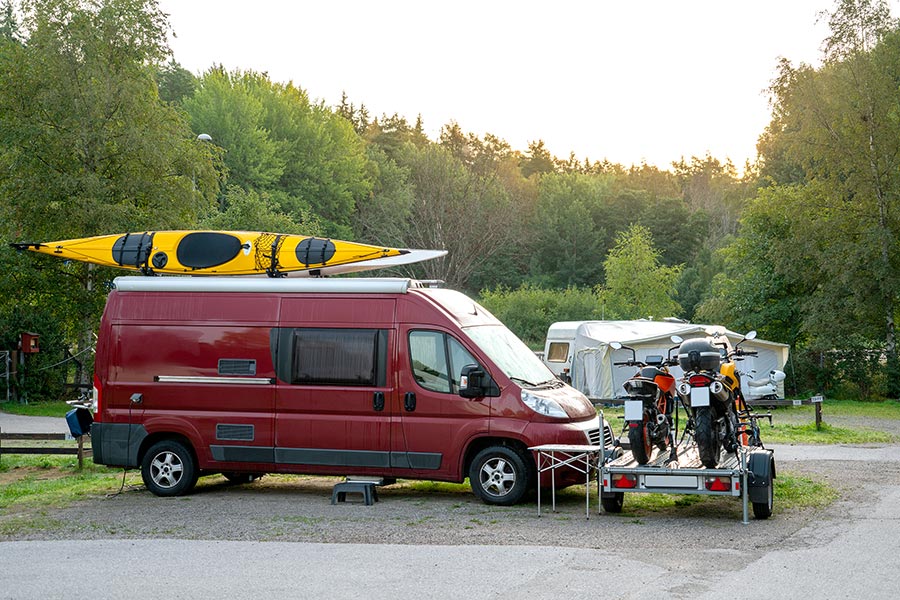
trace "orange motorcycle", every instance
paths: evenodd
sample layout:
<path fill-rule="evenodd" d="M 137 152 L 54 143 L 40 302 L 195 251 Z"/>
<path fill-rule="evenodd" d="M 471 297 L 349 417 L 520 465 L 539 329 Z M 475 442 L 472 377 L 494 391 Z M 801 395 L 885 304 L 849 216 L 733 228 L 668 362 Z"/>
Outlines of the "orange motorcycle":
<path fill-rule="evenodd" d="M 631 352 L 631 359 L 612 363 L 616 366 L 625 366 L 638 367 L 637 373 L 622 384 L 627 394 L 624 402 L 625 414 L 625 422 L 632 453 L 638 464 L 646 464 L 650 459 L 654 445 L 661 451 L 670 450 L 670 459 L 675 459 L 675 429 L 672 418 L 675 407 L 675 397 L 676 380 L 669 372 L 668 367 L 677 364 L 677 358 L 671 356 L 672 351 L 678 348 L 677 345 L 669 349 L 667 358 L 660 355 L 647 355 L 643 361 L 637 360 L 635 349 L 614 341 L 609 345 L 616 350 L 626 349 Z M 677 344 L 681 342 L 681 338 L 673 336 L 672 340 Z"/>

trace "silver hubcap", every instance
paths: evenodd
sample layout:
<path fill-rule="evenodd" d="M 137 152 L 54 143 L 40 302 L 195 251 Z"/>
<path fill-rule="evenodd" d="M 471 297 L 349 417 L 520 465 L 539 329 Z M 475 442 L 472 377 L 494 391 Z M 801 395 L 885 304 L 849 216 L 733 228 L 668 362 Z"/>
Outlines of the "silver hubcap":
<path fill-rule="evenodd" d="M 163 488 L 171 488 L 178 484 L 182 477 L 184 468 L 183 464 L 178 456 L 171 452 L 167 451 L 159 454 L 155 457 L 151 463 L 150 468 L 151 477 L 155 484 Z"/>
<path fill-rule="evenodd" d="M 504 496 L 510 492 L 516 483 L 516 474 L 512 465 L 505 459 L 498 457 L 486 461 L 481 468 L 480 477 L 482 488 L 492 495 L 499 496 Z"/>

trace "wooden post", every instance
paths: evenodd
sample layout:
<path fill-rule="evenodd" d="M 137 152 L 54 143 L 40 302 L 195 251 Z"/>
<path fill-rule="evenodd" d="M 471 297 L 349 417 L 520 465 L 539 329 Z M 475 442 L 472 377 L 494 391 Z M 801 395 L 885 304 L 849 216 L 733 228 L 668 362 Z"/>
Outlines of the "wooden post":
<path fill-rule="evenodd" d="M 817 395 L 810 398 L 811 403 L 813 403 L 815 408 L 815 423 L 817 431 L 821 430 L 822 420 L 822 404 L 825 398 L 821 395 Z"/>
<path fill-rule="evenodd" d="M 83 469 L 84 450 L 83 445 L 83 435 L 77 437 L 77 442 L 78 450 L 77 454 L 78 462 L 78 469 L 81 470 Z"/>

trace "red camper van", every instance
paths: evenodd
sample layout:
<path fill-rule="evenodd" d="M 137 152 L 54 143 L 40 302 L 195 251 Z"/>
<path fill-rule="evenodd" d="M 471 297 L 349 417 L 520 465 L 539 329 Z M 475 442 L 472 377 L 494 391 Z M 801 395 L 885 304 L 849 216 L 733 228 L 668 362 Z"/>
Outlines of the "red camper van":
<path fill-rule="evenodd" d="M 188 493 L 202 474 L 220 473 L 237 482 L 270 472 L 414 478 L 461 482 L 468 476 L 475 493 L 487 503 L 508 505 L 519 501 L 528 488 L 536 486 L 534 458 L 526 448 L 542 444 L 612 444 L 612 433 L 585 396 L 559 381 L 519 339 L 476 302 L 453 290 L 429 288 L 408 279 L 289 279 L 117 277 L 106 305 L 99 332 L 94 376 L 95 420 L 91 430 L 95 463 L 140 468 L 147 488 L 161 497 Z M 556 473 L 560 485 L 582 482 L 583 475 L 563 469 Z"/>

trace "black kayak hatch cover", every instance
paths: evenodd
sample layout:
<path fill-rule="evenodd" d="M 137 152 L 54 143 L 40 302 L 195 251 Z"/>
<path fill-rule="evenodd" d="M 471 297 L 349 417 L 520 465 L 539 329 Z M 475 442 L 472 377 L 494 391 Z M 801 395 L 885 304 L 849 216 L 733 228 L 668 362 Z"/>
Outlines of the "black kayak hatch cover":
<path fill-rule="evenodd" d="M 177 261 L 183 266 L 194 269 L 210 268 L 224 264 L 238 256 L 242 249 L 242 244 L 239 238 L 229 234 L 217 232 L 196 232 L 185 235 L 179 243 L 176 252 Z"/>

